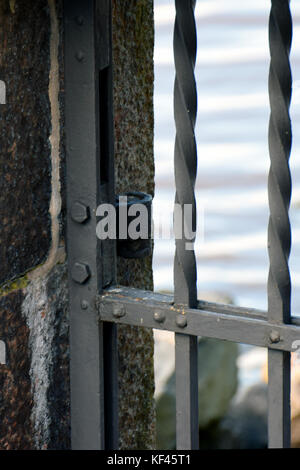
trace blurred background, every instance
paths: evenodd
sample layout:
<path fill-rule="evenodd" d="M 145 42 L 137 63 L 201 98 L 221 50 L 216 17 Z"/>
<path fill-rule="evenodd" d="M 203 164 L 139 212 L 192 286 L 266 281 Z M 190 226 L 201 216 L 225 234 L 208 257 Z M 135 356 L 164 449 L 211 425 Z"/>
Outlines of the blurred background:
<path fill-rule="evenodd" d="M 197 64 L 195 72 L 198 90 L 198 115 L 196 129 L 198 149 L 198 174 L 196 188 L 199 229 L 195 248 L 198 266 L 198 294 L 200 298 L 262 309 L 267 309 L 267 279 L 268 273 L 267 228 L 269 212 L 267 193 L 267 177 L 269 169 L 268 138 L 269 103 L 268 94 L 269 49 L 268 38 L 268 21 L 271 1 L 255 0 L 244 2 L 237 0 L 197 0 L 195 12 L 198 38 Z M 199 417 L 205 431 L 202 441 L 208 447 L 263 447 L 266 434 L 266 351 L 262 349 L 203 340 L 199 346 L 206 358 L 200 372 L 199 394 L 202 413 L 207 409 L 207 416 Z M 156 224 L 171 224 L 175 192 L 173 172 L 173 158 L 175 131 L 173 116 L 173 86 L 175 74 L 173 56 L 173 29 L 175 14 L 174 2 L 170 0 L 154 0 L 155 12 L 155 142 L 156 190 L 154 202 L 154 220 Z M 292 283 L 292 311 L 294 315 L 300 315 L 300 41 L 300 0 L 292 0 L 291 7 L 293 18 L 293 41 L 291 53 L 293 88 L 291 115 L 293 126 L 293 145 L 290 161 L 293 183 L 293 189 L 290 215 L 293 242 L 290 263 Z M 175 407 L 172 398 L 174 358 L 173 335 L 165 332 L 155 332 L 155 367 L 159 425 L 169 419 L 166 410 L 169 405 Z M 173 291 L 173 260 L 175 249 L 174 240 L 156 238 L 154 252 L 154 282 L 156 291 Z M 292 402 L 294 445 L 298 445 L 297 426 L 299 384 L 295 365 L 292 378 Z M 168 436 L 158 433 L 159 446 L 170 445 L 174 439 L 174 421 Z M 234 429 L 237 415 L 246 422 L 230 434 L 228 429 Z M 205 400 L 205 394 L 213 400 L 211 408 Z"/>

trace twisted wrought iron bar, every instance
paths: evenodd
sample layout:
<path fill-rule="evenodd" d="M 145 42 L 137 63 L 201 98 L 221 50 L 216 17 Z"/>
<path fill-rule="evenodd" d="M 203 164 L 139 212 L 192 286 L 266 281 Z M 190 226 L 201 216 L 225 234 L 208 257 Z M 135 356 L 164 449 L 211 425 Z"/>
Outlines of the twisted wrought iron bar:
<path fill-rule="evenodd" d="M 271 111 L 269 126 L 269 150 L 271 162 L 268 184 L 270 213 L 268 232 L 268 244 L 270 264 L 268 283 L 268 303 L 269 319 L 275 322 L 288 322 L 290 318 L 290 308 L 291 286 L 288 262 L 291 246 L 291 231 L 288 211 L 291 197 L 291 178 L 289 164 L 292 138 L 291 123 L 289 113 L 291 97 L 292 80 L 289 57 L 292 35 L 292 21 L 288 0 L 272 0 L 272 4 L 269 22 L 269 39 L 271 59 L 269 74 L 269 95 Z"/>
<path fill-rule="evenodd" d="M 197 168 L 197 152 L 194 132 L 197 110 L 197 93 L 194 72 L 197 45 L 196 40 L 196 29 L 194 13 L 195 0 L 175 0 L 176 14 L 174 33 L 174 54 L 176 73 L 174 89 L 174 113 L 176 129 L 175 152 L 174 156 L 176 193 L 175 201 L 180 207 L 186 221 L 187 211 L 182 211 L 185 205 L 191 205 L 192 231 L 196 231 L 196 204 L 194 192 Z M 196 283 L 197 279 L 195 254 L 193 249 L 194 237 L 189 239 L 184 232 L 184 219 L 181 226 L 182 232 L 182 238 L 177 238 L 174 265 L 174 279 L 175 289 L 174 298 L 176 303 L 196 306 L 197 300 L 197 294 Z M 189 243 L 189 249 L 186 248 Z"/>
<path fill-rule="evenodd" d="M 269 126 L 269 148 L 271 163 L 268 182 L 270 215 L 268 231 L 268 242 L 270 265 L 268 284 L 268 319 L 275 324 L 286 323 L 290 322 L 291 283 L 288 262 L 291 246 L 291 231 L 288 211 L 291 197 L 291 178 L 289 164 L 292 138 L 291 123 L 289 113 L 291 97 L 292 79 L 289 58 L 292 35 L 292 22 L 289 4 L 289 0 L 272 0 L 269 24 L 269 38 L 271 61 L 269 75 L 269 93 L 271 112 Z M 290 353 L 268 349 L 268 439 L 269 447 L 274 448 L 290 447 Z"/>

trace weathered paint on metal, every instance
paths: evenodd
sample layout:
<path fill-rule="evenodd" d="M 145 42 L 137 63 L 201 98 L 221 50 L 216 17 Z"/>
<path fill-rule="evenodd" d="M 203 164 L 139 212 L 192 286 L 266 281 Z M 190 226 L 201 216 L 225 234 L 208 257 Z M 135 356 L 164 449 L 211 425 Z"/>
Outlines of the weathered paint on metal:
<path fill-rule="evenodd" d="M 184 229 L 190 225 L 184 222 L 187 216 L 186 209 L 189 204 L 192 208 L 192 231 L 196 232 L 196 212 L 195 185 L 197 169 L 197 152 L 194 132 L 197 110 L 197 90 L 194 72 L 197 44 L 195 19 L 194 14 L 195 0 L 175 0 L 176 14 L 174 32 L 174 58 L 176 72 L 174 90 L 174 113 L 176 128 L 175 153 L 174 157 L 176 194 L 174 202 L 180 206 L 183 217 L 181 223 L 182 236 L 176 239 L 176 247 L 174 263 L 174 297 L 175 303 L 195 308 L 197 301 L 197 288 L 196 284 L 197 274 L 195 253 L 193 247 L 194 235 L 190 239 Z M 198 449 L 198 397 L 197 338 L 181 334 L 175 336 L 176 380 L 176 443 L 177 449 Z M 177 319 L 177 324 L 181 328 L 185 326 L 185 318 L 181 318 L 181 313 Z"/>
<path fill-rule="evenodd" d="M 82 224 L 72 210 L 69 211 L 67 221 L 67 242 L 69 266 L 71 375 L 71 413 L 72 445 L 73 449 L 101 449 L 118 447 L 117 424 L 118 420 L 117 407 L 116 353 L 107 354 L 108 350 L 116 350 L 116 325 L 105 326 L 99 322 L 95 307 L 95 298 L 104 286 L 108 286 L 114 281 L 115 271 L 115 248 L 113 243 L 102 245 L 96 236 L 96 209 L 101 202 L 114 202 L 113 153 L 112 75 L 111 66 L 111 6 L 109 0 L 100 0 L 85 2 L 64 0 L 65 22 L 65 105 L 67 172 L 67 204 L 70 209 L 79 204 L 89 215 Z M 104 354 L 107 359 L 104 365 Z M 107 389 L 113 386 L 113 391 Z"/>
<path fill-rule="evenodd" d="M 100 296 L 97 303 L 100 317 L 102 321 L 106 321 L 166 330 L 189 335 L 207 337 L 259 346 L 281 351 L 293 351 L 293 343 L 299 339 L 299 319 L 291 318 L 291 324 L 280 324 L 276 325 L 266 319 L 266 316 L 261 315 L 262 312 L 251 309 L 247 312 L 246 308 L 220 304 L 208 304 L 206 310 L 176 305 L 172 296 L 123 287 L 115 287 Z M 113 314 L 114 308 L 116 304 L 123 307 L 123 316 L 117 319 Z M 186 326 L 183 328 L 176 323 L 178 313 L 186 318 Z M 272 338 L 275 332 L 279 337 L 279 341 L 274 342 Z M 158 314 L 166 319 L 162 322 L 157 320 Z M 210 311 L 209 305 L 214 306 Z"/>
<path fill-rule="evenodd" d="M 289 210 L 291 195 L 291 178 L 289 162 L 292 140 L 291 122 L 289 112 L 292 88 L 292 78 L 289 57 L 292 38 L 292 19 L 288 0 L 272 0 L 269 22 L 269 41 L 271 60 L 269 74 L 269 94 L 271 111 L 269 125 L 269 150 L 271 163 L 268 183 L 270 214 L 268 230 L 268 245 L 270 264 L 268 283 L 268 320 L 276 325 L 290 322 L 291 284 L 288 261 L 291 248 L 291 231 L 289 217 Z M 269 399 L 268 416 L 269 447 L 290 447 L 290 355 L 287 351 L 282 353 L 269 351 L 269 374 L 268 395 Z"/>
<path fill-rule="evenodd" d="M 108 288 L 104 294 L 98 296 L 97 307 L 92 306 L 93 296 L 114 282 L 114 272 L 109 270 L 109 260 L 114 260 L 114 247 L 107 244 L 102 257 L 97 258 L 97 243 L 90 231 L 83 231 L 84 227 L 96 228 L 92 210 L 90 220 L 82 225 L 81 218 L 73 228 L 71 221 L 69 257 L 80 263 L 88 263 L 91 275 L 75 286 L 71 283 L 71 303 L 73 319 L 73 367 L 71 375 L 73 382 L 73 443 L 82 449 L 89 439 L 98 448 L 104 448 L 108 443 L 111 448 L 116 445 L 116 437 L 109 442 L 104 434 L 116 435 L 117 420 L 116 409 L 117 398 L 116 363 L 116 324 L 162 329 L 176 332 L 177 422 L 177 449 L 194 449 L 198 446 L 197 401 L 197 335 L 266 347 L 269 351 L 269 447 L 288 447 L 290 439 L 290 352 L 299 336 L 300 321 L 290 316 L 290 280 L 288 262 L 291 244 L 288 212 L 291 194 L 291 182 L 288 162 L 291 146 L 291 128 L 289 114 L 291 91 L 291 77 L 289 60 L 292 26 L 288 0 L 272 0 L 269 30 L 271 58 L 269 85 L 271 109 L 269 140 L 271 163 L 269 182 L 270 217 L 269 228 L 269 244 L 270 270 L 268 286 L 268 312 L 226 305 L 197 301 L 196 290 L 196 265 L 194 252 L 186 248 L 187 239 L 177 240 L 174 267 L 175 298 L 137 289 L 120 287 Z M 80 195 L 69 188 L 68 192 L 70 204 L 76 200 L 88 207 L 93 206 L 88 196 L 91 190 L 94 201 L 109 201 L 113 191 L 113 165 L 100 159 L 100 169 L 96 148 L 100 137 L 97 130 L 98 116 L 97 102 L 98 92 L 94 86 L 98 81 L 93 53 L 94 38 L 91 34 L 94 30 L 92 1 L 86 9 L 89 14 L 89 28 L 84 29 L 86 17 L 80 10 L 81 4 L 77 1 L 71 4 L 78 9 L 77 22 L 74 30 L 74 12 L 70 15 L 67 62 L 67 72 L 77 72 L 80 84 L 83 77 L 92 85 L 85 100 L 81 101 L 76 83 L 67 73 L 68 94 L 75 91 L 82 109 L 92 108 L 86 123 L 92 131 L 87 149 L 90 168 L 83 174 L 78 174 L 82 169 L 83 136 L 77 137 L 69 128 L 69 166 L 73 165 L 76 190 L 80 189 Z M 197 106 L 196 86 L 193 71 L 196 54 L 196 31 L 194 13 L 195 1 L 176 0 L 176 18 L 174 36 L 174 49 L 176 72 L 174 96 L 176 129 L 175 158 L 176 203 L 193 205 L 193 230 L 196 226 L 194 189 L 197 163 L 194 129 Z M 105 49 L 96 59 L 101 70 L 109 64 L 110 51 Z M 91 244 L 80 262 L 82 234 L 90 237 Z M 107 35 L 107 18 L 102 17 L 101 23 L 104 33 L 99 40 L 100 48 L 105 47 Z M 67 117 L 78 110 L 78 104 L 67 100 Z M 96 176 L 99 170 L 102 184 L 100 194 L 96 188 Z M 112 392 L 112 397 L 104 390 L 104 377 Z M 92 364 L 87 378 L 84 368 L 89 360 Z M 100 334 L 94 328 L 96 319 L 100 319 Z M 102 139 L 102 152 L 111 146 L 111 141 L 105 144 Z M 104 11 L 110 2 L 98 0 Z M 104 78 L 106 86 L 108 75 L 100 75 L 100 83 Z M 75 132 L 79 132 L 79 120 L 75 121 Z M 103 342 L 103 328 L 107 334 L 107 341 Z M 95 404 L 95 392 L 99 394 L 100 400 Z M 87 436 L 81 430 L 76 434 L 82 424 Z M 79 383 L 89 377 L 90 383 Z M 70 8 L 71 2 L 64 0 Z M 106 113 L 109 106 L 101 110 Z M 99 353 L 95 362 L 95 351 Z M 111 363 L 107 357 L 114 357 Z M 99 270 L 102 265 L 102 277 Z M 107 420 L 104 425 L 104 413 Z"/>

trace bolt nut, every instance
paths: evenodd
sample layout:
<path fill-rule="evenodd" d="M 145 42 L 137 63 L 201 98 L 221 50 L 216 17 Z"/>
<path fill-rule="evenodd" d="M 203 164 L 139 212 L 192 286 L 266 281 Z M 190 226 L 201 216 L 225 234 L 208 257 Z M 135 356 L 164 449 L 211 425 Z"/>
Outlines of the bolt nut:
<path fill-rule="evenodd" d="M 159 323 L 163 323 L 164 322 L 166 317 L 165 316 L 163 312 L 161 312 L 157 311 L 156 313 L 155 311 L 153 316 L 155 321 Z"/>
<path fill-rule="evenodd" d="M 126 312 L 124 306 L 120 305 L 114 305 L 112 311 L 114 317 L 117 318 L 121 318 L 125 316 Z"/>
<path fill-rule="evenodd" d="M 182 314 L 178 314 L 176 318 L 176 322 L 177 326 L 181 328 L 185 328 L 187 325 L 187 320 L 186 316 Z"/>
<path fill-rule="evenodd" d="M 271 331 L 269 338 L 271 343 L 273 344 L 276 343 L 280 342 L 281 339 L 279 333 L 276 331 Z"/>
<path fill-rule="evenodd" d="M 81 301 L 81 306 L 82 310 L 87 310 L 89 306 L 89 305 L 88 301 L 84 300 Z"/>
<path fill-rule="evenodd" d="M 80 284 L 82 284 L 87 281 L 91 274 L 90 271 L 89 266 L 83 263 L 77 262 L 73 264 L 72 273 L 72 279 L 76 282 Z"/>
<path fill-rule="evenodd" d="M 88 220 L 90 216 L 89 208 L 83 204 L 79 202 L 75 202 L 72 207 L 71 212 L 71 214 L 72 220 L 76 222 L 81 224 Z"/>

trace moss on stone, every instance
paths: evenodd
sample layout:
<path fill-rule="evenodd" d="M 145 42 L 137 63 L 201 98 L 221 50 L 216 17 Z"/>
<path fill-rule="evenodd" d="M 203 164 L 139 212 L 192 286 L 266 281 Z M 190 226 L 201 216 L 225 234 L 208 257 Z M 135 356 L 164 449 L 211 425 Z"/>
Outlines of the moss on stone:
<path fill-rule="evenodd" d="M 14 14 L 15 14 L 15 7 L 16 1 L 14 0 L 9 0 L 9 4 L 11 13 Z"/>
<path fill-rule="evenodd" d="M 28 285 L 30 281 L 28 279 L 27 275 L 9 282 L 4 284 L 5 285 L 0 286 L 0 297 L 6 296 L 13 292 L 14 291 L 26 288 Z"/>

